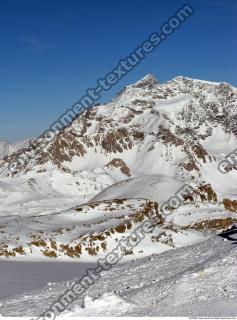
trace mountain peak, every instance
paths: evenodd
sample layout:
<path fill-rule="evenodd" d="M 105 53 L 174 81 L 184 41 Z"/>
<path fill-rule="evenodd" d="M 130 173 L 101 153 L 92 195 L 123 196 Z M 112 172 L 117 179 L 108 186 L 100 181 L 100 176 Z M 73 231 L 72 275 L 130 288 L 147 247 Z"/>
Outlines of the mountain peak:
<path fill-rule="evenodd" d="M 156 79 L 154 75 L 150 74 L 148 74 L 132 85 L 134 87 L 148 87 L 150 88 L 158 84 L 158 80 Z"/>

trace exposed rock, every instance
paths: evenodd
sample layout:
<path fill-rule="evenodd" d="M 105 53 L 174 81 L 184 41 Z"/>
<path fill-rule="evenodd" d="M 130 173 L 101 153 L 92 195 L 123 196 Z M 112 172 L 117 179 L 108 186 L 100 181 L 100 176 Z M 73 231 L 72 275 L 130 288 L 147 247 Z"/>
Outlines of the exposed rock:
<path fill-rule="evenodd" d="M 107 164 L 106 167 L 112 167 L 119 168 L 122 173 L 129 177 L 131 176 L 130 170 L 122 159 L 116 158 L 115 158 Z"/>
<path fill-rule="evenodd" d="M 224 200 L 223 198 L 223 204 L 225 209 L 232 212 L 236 212 L 237 210 L 237 200 L 233 200 L 233 201 L 229 199 L 225 198 Z"/>

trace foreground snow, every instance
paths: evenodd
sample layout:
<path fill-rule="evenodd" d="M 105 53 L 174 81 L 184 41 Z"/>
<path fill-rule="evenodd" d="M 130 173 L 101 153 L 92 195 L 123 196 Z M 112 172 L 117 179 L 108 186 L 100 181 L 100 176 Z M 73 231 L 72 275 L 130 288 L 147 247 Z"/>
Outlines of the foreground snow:
<path fill-rule="evenodd" d="M 110 271 L 104 272 L 96 284 L 87 290 L 87 294 L 72 305 L 71 310 L 64 312 L 63 316 L 137 316 L 223 316 L 237 316 L 237 310 L 236 302 L 237 296 L 236 262 L 237 256 L 236 244 L 230 241 L 226 241 L 219 237 L 215 237 L 204 242 L 129 262 L 116 266 Z M 1 305 L 0 314 L 7 316 L 38 316 L 44 311 L 66 290 L 73 284 L 74 280 L 54 284 L 42 289 L 17 296 L 7 298 L 0 300 Z"/>

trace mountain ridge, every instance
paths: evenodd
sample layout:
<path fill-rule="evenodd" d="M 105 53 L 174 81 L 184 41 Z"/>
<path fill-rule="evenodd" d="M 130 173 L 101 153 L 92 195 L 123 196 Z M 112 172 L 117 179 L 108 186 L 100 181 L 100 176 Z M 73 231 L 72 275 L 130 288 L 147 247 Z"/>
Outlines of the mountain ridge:
<path fill-rule="evenodd" d="M 30 139 L 25 139 L 12 143 L 10 143 L 6 141 L 2 140 L 0 140 L 0 160 L 1 160 L 6 157 L 13 154 L 18 151 L 24 148 L 26 148 L 28 147 L 30 143 Z"/>

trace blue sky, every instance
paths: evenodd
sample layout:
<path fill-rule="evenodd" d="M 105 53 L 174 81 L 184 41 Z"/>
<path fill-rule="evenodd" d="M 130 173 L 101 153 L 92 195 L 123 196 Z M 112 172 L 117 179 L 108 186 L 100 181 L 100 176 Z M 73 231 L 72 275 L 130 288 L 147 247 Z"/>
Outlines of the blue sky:
<path fill-rule="evenodd" d="M 185 2 L 177 0 L 118 0 L 92 0 L 88 1 L 60 0 L 0 0 L 0 50 L 1 54 L 0 65 L 0 139 L 11 141 L 37 136 L 46 129 L 67 109 L 83 95 L 87 88 L 94 87 L 98 78 L 101 78 L 114 68 L 119 60 L 125 57 L 152 33 L 159 30 L 161 25 L 181 7 Z M 178 75 L 214 81 L 226 81 L 237 87 L 236 39 L 237 23 L 237 0 L 200 0 L 187 2 L 195 9 L 195 14 L 120 82 L 102 97 L 102 101 L 107 101 L 126 85 L 135 81 L 149 73 L 153 73 L 161 83 Z"/>

